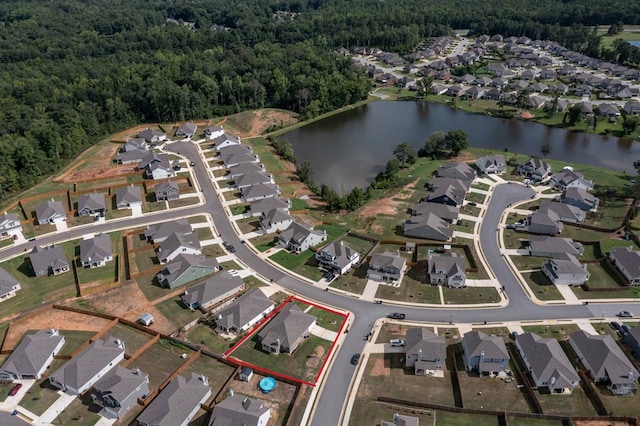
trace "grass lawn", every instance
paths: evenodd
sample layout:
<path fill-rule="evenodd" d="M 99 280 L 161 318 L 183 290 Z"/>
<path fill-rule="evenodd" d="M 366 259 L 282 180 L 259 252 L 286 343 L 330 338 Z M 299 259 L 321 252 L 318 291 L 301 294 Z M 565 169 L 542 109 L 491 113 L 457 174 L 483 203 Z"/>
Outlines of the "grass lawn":
<path fill-rule="evenodd" d="M 299 254 L 293 254 L 286 251 L 280 251 L 269 258 L 289 270 L 316 281 L 323 277 L 323 272 L 318 268 L 318 264 L 315 258 L 315 253 L 309 249 Z"/>
<path fill-rule="evenodd" d="M 586 291 L 579 287 L 571 287 L 572 290 L 576 296 L 580 299 L 602 299 L 625 298 L 640 298 L 640 288 L 636 287 L 630 287 L 629 289 L 621 291 Z"/>
<path fill-rule="evenodd" d="M 631 246 L 632 250 L 636 251 L 640 249 L 634 242 L 630 240 L 626 240 L 623 238 L 619 238 L 617 239 L 606 239 L 600 243 L 600 247 L 603 254 L 607 255 L 613 248 L 622 247 L 627 247 Z"/>
<path fill-rule="evenodd" d="M 362 265 L 357 269 L 351 269 L 347 274 L 337 277 L 331 282 L 329 286 L 338 289 L 351 292 L 357 294 L 362 294 L 366 286 L 367 280 L 366 276 L 367 272 L 367 265 Z"/>
<path fill-rule="evenodd" d="M 623 220 L 627 213 L 631 205 L 631 199 L 617 199 L 603 197 L 598 206 L 597 212 L 588 212 L 584 223 L 589 225 L 596 226 L 607 229 L 619 228 L 622 224 Z"/>
<path fill-rule="evenodd" d="M 249 204 L 247 203 L 243 203 L 241 204 L 237 204 L 230 206 L 230 210 L 232 215 L 237 215 L 246 213 L 249 209 Z"/>
<path fill-rule="evenodd" d="M 57 392 L 58 389 L 49 384 L 48 377 L 35 383 L 26 393 L 19 405 L 32 412 L 37 415 L 42 415 L 60 396 Z M 51 366 L 51 371 L 53 372 L 64 364 L 65 360 L 54 360 Z"/>
<path fill-rule="evenodd" d="M 470 192 L 466 194 L 465 199 L 468 202 L 475 202 L 479 204 L 483 204 L 485 202 L 486 196 L 485 194 L 482 194 L 474 192 Z"/>
<path fill-rule="evenodd" d="M 231 261 L 228 261 L 220 263 L 220 265 L 223 269 L 227 270 L 231 270 L 236 269 L 234 270 L 239 270 L 243 269 L 239 264 L 234 261 L 230 260 Z"/>
<path fill-rule="evenodd" d="M 152 335 L 141 331 L 121 323 L 119 323 L 110 328 L 106 334 L 107 336 L 111 336 L 119 339 L 123 341 L 125 345 L 126 354 L 132 355 L 151 339 L 152 339 Z"/>
<path fill-rule="evenodd" d="M 157 268 L 160 264 L 155 251 L 150 245 L 149 249 L 138 251 L 133 255 L 135 263 L 140 273 Z"/>
<path fill-rule="evenodd" d="M 78 279 L 81 285 L 98 284 L 109 282 L 115 282 L 117 279 L 119 274 L 118 267 L 118 263 L 121 259 L 120 257 L 117 263 L 114 258 L 114 260 L 101 267 L 93 268 L 85 268 L 81 266 L 77 267 Z"/>
<path fill-rule="evenodd" d="M 212 389 L 212 397 L 216 395 L 222 388 L 231 375 L 235 372 L 235 368 L 206 355 L 201 354 L 190 366 L 186 368 L 182 374 L 185 376 L 192 372 L 203 375 L 208 378 L 209 385 Z"/>
<path fill-rule="evenodd" d="M 523 273 L 522 275 L 531 290 L 539 300 L 565 300 L 555 285 L 552 284 L 544 274 L 539 270 L 536 271 Z"/>
<path fill-rule="evenodd" d="M 135 278 L 135 280 L 141 290 L 149 301 L 153 301 L 167 294 L 170 290 L 160 286 L 155 276 L 150 274 L 141 276 Z"/>
<path fill-rule="evenodd" d="M 638 408 L 640 405 L 640 395 L 636 394 L 632 396 L 614 396 L 609 389 L 608 390 L 605 383 L 596 385 L 599 395 L 608 411 L 619 416 L 638 416 Z"/>
<path fill-rule="evenodd" d="M 231 356 L 254 365 L 297 378 L 308 381 L 313 382 L 322 364 L 324 359 L 328 354 L 332 342 L 320 338 L 312 335 L 308 338 L 303 340 L 293 354 L 282 353 L 278 355 L 273 355 L 262 351 L 260 343 L 257 340 L 257 332 L 252 337 L 245 342 L 232 352 Z"/>
<path fill-rule="evenodd" d="M 250 218 L 245 218 L 237 220 L 236 222 L 239 228 L 242 233 L 247 233 L 257 231 L 260 227 L 259 217 L 248 217 Z"/>
<path fill-rule="evenodd" d="M 585 229 L 574 227 L 569 224 L 565 224 L 561 236 L 571 238 L 577 241 L 585 241 L 589 242 L 594 241 L 600 241 L 605 239 L 609 237 L 610 233 L 606 233 Z"/>
<path fill-rule="evenodd" d="M 221 354 L 232 347 L 236 343 L 237 339 L 227 340 L 216 333 L 209 325 L 199 324 L 188 330 L 188 338 L 191 343 L 207 346 L 207 348 L 216 353 Z"/>
<path fill-rule="evenodd" d="M 188 222 L 191 224 L 201 223 L 205 223 L 207 222 L 207 218 L 203 215 L 196 215 L 198 216 L 193 216 L 188 218 Z"/>
<path fill-rule="evenodd" d="M 64 336 L 65 339 L 65 343 L 59 354 L 63 356 L 69 356 L 97 333 L 91 331 L 69 330 L 60 330 L 60 334 Z"/>
<path fill-rule="evenodd" d="M 440 304 L 440 294 L 437 286 L 433 286 L 423 283 L 427 282 L 426 266 L 426 261 L 421 261 L 418 265 L 410 268 L 404 276 L 403 280 L 399 288 L 386 285 L 379 285 L 375 298 L 404 301 L 409 301 L 417 303 Z"/>
<path fill-rule="evenodd" d="M 314 227 L 316 230 L 325 231 L 327 232 L 327 243 L 332 241 L 347 232 L 347 227 L 341 225 L 331 224 L 325 224 Z"/>
<path fill-rule="evenodd" d="M 53 302 L 67 299 L 75 297 L 77 293 L 72 272 L 68 272 L 55 276 L 45 276 L 36 278 L 31 266 L 28 256 L 20 256 L 4 262 L 0 266 L 21 283 L 21 289 L 16 294 L 16 296 L 5 302 L 0 304 L 0 318 L 17 313 L 24 313 L 33 308 L 38 307 L 45 303 Z"/>
<path fill-rule="evenodd" d="M 567 340 L 570 334 L 581 329 L 577 325 L 568 323 L 567 324 L 557 325 L 538 325 L 522 326 L 523 332 L 531 332 L 537 334 L 543 338 L 547 338 L 551 337 L 561 341 Z"/>
<path fill-rule="evenodd" d="M 86 395 L 74 399 L 63 411 L 59 413 L 58 418 L 63 424 L 69 424 L 85 426 L 93 426 L 102 417 L 97 413 L 103 408 L 93 402 L 90 392 L 85 394 Z"/>
<path fill-rule="evenodd" d="M 582 388 L 579 386 L 574 388 L 571 395 L 563 395 L 543 394 L 539 392 L 536 395 L 539 402 L 543 409 L 544 413 L 549 414 L 565 414 L 587 416 L 593 416 L 597 415 L 596 411 L 588 398 Z"/>
<path fill-rule="evenodd" d="M 459 225 L 457 222 L 453 228 L 457 231 L 471 234 L 475 231 L 474 230 L 476 223 L 477 222 L 469 220 L 463 219 L 459 219 Z"/>
<path fill-rule="evenodd" d="M 164 382 L 179 366 L 187 360 L 180 357 L 184 352 L 189 356 L 194 352 L 186 347 L 180 347 L 173 345 L 169 340 L 161 339 L 149 347 L 129 365 L 130 369 L 138 368 L 149 375 L 149 386 L 150 390 L 156 388 Z"/>
<path fill-rule="evenodd" d="M 476 188 L 481 190 L 488 191 L 490 187 L 489 185 L 481 182 L 476 182 L 471 185 L 472 188 Z"/>
<path fill-rule="evenodd" d="M 464 370 L 464 362 L 459 362 L 458 369 L 458 378 L 461 390 L 463 403 L 465 408 L 486 409 L 505 411 L 522 412 L 529 412 L 529 408 L 522 391 L 517 387 L 518 383 L 514 380 L 508 383 L 497 378 L 479 377 L 477 373 L 469 373 Z"/>
<path fill-rule="evenodd" d="M 479 207 L 476 207 L 466 204 L 460 208 L 460 213 L 478 217 L 481 210 Z"/>
<path fill-rule="evenodd" d="M 278 241 L 277 237 L 272 234 L 264 235 L 252 239 L 251 241 L 255 248 L 261 252 L 264 252 L 272 248 L 277 246 L 277 241 Z"/>
<path fill-rule="evenodd" d="M 211 257 L 217 257 L 221 256 L 226 255 L 220 244 L 212 244 L 212 245 L 208 245 L 203 247 L 202 249 L 202 253 L 204 256 Z"/>
<path fill-rule="evenodd" d="M 204 228 L 196 228 L 194 231 L 200 241 L 214 238 L 213 234 L 210 228 L 206 227 Z"/>
<path fill-rule="evenodd" d="M 622 287 L 618 282 L 615 277 L 610 274 L 605 267 L 598 263 L 598 264 L 591 263 L 587 264 L 587 268 L 590 274 L 591 274 L 588 283 L 590 288 L 596 288 L 619 289 Z"/>
<path fill-rule="evenodd" d="M 436 426 L 494 426 L 498 424 L 498 420 L 496 416 L 460 413 L 441 411 L 436 411 Z M 511 424 L 523 425 L 527 423 L 508 423 Z M 562 422 L 556 422 L 554 425 L 560 426 Z M 518 421 L 523 420 L 530 420 L 528 419 L 518 419 Z M 433 423 L 426 423 L 429 425 Z"/>
<path fill-rule="evenodd" d="M 180 330 L 181 328 L 202 316 L 202 312 L 198 310 L 191 311 L 191 310 L 185 307 L 180 296 L 173 298 L 171 298 L 155 305 L 155 306 L 176 328 L 176 330 Z"/>
<path fill-rule="evenodd" d="M 546 258 L 533 256 L 527 256 L 513 255 L 509 257 L 513 263 L 514 263 L 518 270 L 523 271 L 536 269 L 540 269 Z"/>
<path fill-rule="evenodd" d="M 494 287 L 469 287 L 462 289 L 451 288 L 443 287 L 443 295 L 445 304 L 467 304 L 490 303 L 495 303 L 500 301 L 499 293 Z"/>
<path fill-rule="evenodd" d="M 356 237 L 347 235 L 346 235 L 340 240 L 344 241 L 344 244 L 348 246 L 352 249 L 356 251 L 360 254 L 361 258 L 365 255 L 370 252 L 374 245 L 373 242 Z"/>
<path fill-rule="evenodd" d="M 316 317 L 317 319 L 317 323 L 319 326 L 332 331 L 339 331 L 342 324 L 346 319 L 346 317 L 329 311 L 328 310 L 315 307 L 312 307 L 307 313 Z"/>

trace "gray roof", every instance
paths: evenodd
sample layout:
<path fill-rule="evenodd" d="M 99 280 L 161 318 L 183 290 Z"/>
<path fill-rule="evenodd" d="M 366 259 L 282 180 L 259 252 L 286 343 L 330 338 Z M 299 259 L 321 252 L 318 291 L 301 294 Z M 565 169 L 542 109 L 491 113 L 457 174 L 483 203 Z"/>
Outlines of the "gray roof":
<path fill-rule="evenodd" d="M 164 240 L 172 234 L 188 235 L 193 233 L 192 228 L 187 219 L 180 219 L 147 226 L 147 228 L 144 233 L 146 238 L 150 238 L 155 242 L 160 242 Z"/>
<path fill-rule="evenodd" d="M 30 261 L 35 272 L 51 268 L 55 270 L 60 268 L 69 266 L 69 262 L 64 252 L 60 246 L 56 245 L 41 247 L 36 245 L 32 250 L 30 256 Z"/>
<path fill-rule="evenodd" d="M 301 244 L 305 240 L 312 234 L 323 235 L 325 234 L 321 231 L 314 230 L 310 225 L 302 224 L 294 221 L 287 229 L 280 234 L 278 238 L 283 241 L 290 242 L 292 241 L 297 244 Z"/>
<path fill-rule="evenodd" d="M 20 283 L 4 269 L 0 266 L 0 296 L 6 295 L 8 293 L 14 290 L 15 286 L 20 286 Z"/>
<path fill-rule="evenodd" d="M 517 341 L 530 365 L 531 370 L 539 380 L 550 383 L 554 377 L 556 387 L 571 387 L 571 382 L 578 382 L 579 378 L 575 370 L 566 356 L 557 340 L 553 338 L 543 338 L 536 334 L 528 332 L 518 336 Z"/>
<path fill-rule="evenodd" d="M 463 192 L 467 192 L 471 186 L 471 182 L 472 181 L 453 177 L 437 177 L 432 179 L 428 183 L 429 187 L 434 191 L 445 189 L 451 186 L 458 190 Z"/>
<path fill-rule="evenodd" d="M 47 220 L 54 216 L 66 216 L 66 212 L 63 205 L 60 201 L 49 200 L 44 203 L 36 207 L 36 216 L 39 221 Z"/>
<path fill-rule="evenodd" d="M 17 214 L 13 213 L 9 213 L 5 212 L 4 214 L 0 215 L 0 228 L 4 227 L 8 227 L 10 222 L 14 222 L 17 223 L 17 226 L 20 226 L 20 220 Z"/>
<path fill-rule="evenodd" d="M 288 199 L 279 197 L 272 197 L 270 198 L 252 201 L 250 204 L 250 209 L 252 213 L 260 213 L 269 211 L 269 210 L 277 208 L 282 209 L 290 209 L 290 202 Z"/>
<path fill-rule="evenodd" d="M 210 269 L 212 274 L 220 266 L 215 258 L 206 258 L 202 255 L 188 254 L 181 254 L 177 256 L 160 271 L 158 275 L 159 281 L 166 281 L 169 286 L 193 268 L 197 268 Z"/>
<path fill-rule="evenodd" d="M 612 383 L 632 383 L 637 381 L 639 374 L 637 370 L 614 340 L 610 335 L 592 335 L 583 330 L 578 330 L 570 335 L 570 341 L 571 345 L 578 348 L 584 357 L 583 362 L 587 368 L 591 370 L 594 377 L 601 377 L 608 376 Z"/>
<path fill-rule="evenodd" d="M 551 166 L 546 162 L 538 158 L 533 157 L 535 158 L 531 158 L 521 165 L 528 170 L 534 171 L 543 176 L 551 171 Z"/>
<path fill-rule="evenodd" d="M 146 150 L 147 148 L 147 143 L 145 138 L 143 137 L 140 137 L 136 138 L 132 138 L 128 139 L 125 143 L 124 148 L 125 151 L 138 150 Z"/>
<path fill-rule="evenodd" d="M 176 134 L 178 135 L 182 134 L 187 135 L 194 135 L 197 129 L 197 125 L 196 124 L 191 122 L 188 122 L 183 124 L 176 130 Z"/>
<path fill-rule="evenodd" d="M 486 155 L 479 157 L 477 161 L 481 163 L 486 168 L 493 165 L 498 166 L 505 166 L 506 164 L 505 159 L 503 155 L 497 154 L 499 155 Z"/>
<path fill-rule="evenodd" d="M 224 133 L 226 134 L 224 134 L 213 139 L 213 147 L 216 148 L 223 143 L 228 142 L 228 141 L 234 144 L 240 144 L 240 138 Z"/>
<path fill-rule="evenodd" d="M 116 160 L 121 163 L 137 162 L 141 161 L 149 156 L 149 152 L 144 150 L 132 150 L 121 153 L 116 156 Z"/>
<path fill-rule="evenodd" d="M 569 187 L 564 190 L 562 197 L 564 199 L 566 198 L 585 202 L 585 203 L 594 205 L 598 203 L 598 198 L 594 195 L 589 193 L 586 189 L 579 187 Z"/>
<path fill-rule="evenodd" d="M 259 418 L 266 413 L 270 412 L 270 408 L 263 406 L 261 401 L 238 394 L 226 398 L 214 407 L 208 426 L 257 426 Z"/>
<path fill-rule="evenodd" d="M 272 196 L 278 195 L 278 189 L 277 185 L 273 184 L 258 184 L 248 187 L 246 187 L 241 190 L 243 197 L 248 198 Z"/>
<path fill-rule="evenodd" d="M 249 163 L 241 163 L 228 168 L 231 176 L 238 176 L 243 175 L 248 173 L 261 172 L 265 170 L 264 166 L 260 163 L 251 162 Z"/>
<path fill-rule="evenodd" d="M 185 421 L 188 415 L 204 400 L 208 399 L 211 393 L 211 388 L 203 383 L 201 376 L 193 373 L 188 378 L 178 375 L 158 394 L 137 419 L 139 422 L 156 426 L 173 426 L 181 424 Z"/>
<path fill-rule="evenodd" d="M 441 198 L 447 198 L 453 201 L 457 204 L 462 204 L 467 192 L 452 184 L 444 186 L 439 186 L 434 188 L 433 192 L 427 194 L 426 200 L 428 201 L 439 202 L 437 201 L 432 201 Z"/>
<path fill-rule="evenodd" d="M 419 418 L 412 416 L 403 415 L 396 413 L 394 417 L 393 421 L 381 421 L 380 426 L 419 426 Z"/>
<path fill-rule="evenodd" d="M 148 128 L 138 133 L 138 136 L 143 138 L 149 142 L 151 142 L 152 138 L 160 138 L 165 136 L 165 134 L 157 130 Z"/>
<path fill-rule="evenodd" d="M 508 359 L 510 358 L 503 339 L 499 336 L 491 336 L 477 330 L 473 330 L 464 334 L 463 340 L 468 353 L 466 354 L 468 358 L 479 357 L 482 355 L 487 358 L 498 359 Z"/>
<path fill-rule="evenodd" d="M 556 214 L 562 220 L 566 219 L 575 220 L 579 221 L 584 220 L 584 212 L 580 208 L 560 202 L 549 201 L 547 202 L 541 202 L 539 209 L 540 212 L 545 213 L 552 212 Z"/>
<path fill-rule="evenodd" d="M 441 254 L 431 254 L 428 258 L 428 274 L 438 274 L 437 271 L 444 271 L 443 274 L 449 277 L 458 274 L 465 274 L 465 263 L 464 258 L 457 256 L 456 253 L 451 252 L 440 255 Z"/>
<path fill-rule="evenodd" d="M 26 335 L 5 361 L 0 370 L 21 375 L 36 375 L 41 371 L 48 359 L 64 338 L 62 335 L 59 335 L 57 330 L 41 330 L 33 334 Z"/>
<path fill-rule="evenodd" d="M 441 237 L 438 239 L 445 241 L 452 237 L 453 233 L 453 229 L 449 227 L 449 223 L 437 216 L 431 213 L 419 216 L 413 216 L 404 223 L 403 229 L 404 235 L 415 236 L 420 236 L 419 228 L 426 227 L 432 230 Z"/>
<path fill-rule="evenodd" d="M 216 125 L 210 125 L 205 128 L 204 131 L 205 134 L 210 134 L 215 133 L 221 131 L 223 131 L 223 127 Z"/>
<path fill-rule="evenodd" d="M 323 255 L 330 258 L 335 259 L 332 261 L 340 267 L 343 268 L 351 262 L 351 258 L 357 253 L 351 248 L 348 245 L 344 244 L 343 240 L 338 241 L 334 241 L 330 243 L 318 251 Z"/>
<path fill-rule="evenodd" d="M 78 212 L 85 209 L 93 211 L 98 210 L 106 210 L 106 206 L 104 194 L 100 193 L 94 193 L 90 194 L 79 196 L 78 203 Z"/>
<path fill-rule="evenodd" d="M 564 253 L 576 256 L 580 255 L 584 249 L 582 243 L 574 241 L 570 238 L 563 237 L 541 236 L 529 236 L 529 244 L 532 252 L 547 252 L 552 254 L 559 254 Z"/>
<path fill-rule="evenodd" d="M 616 264 L 620 265 L 628 272 L 631 277 L 636 277 L 640 276 L 640 252 L 634 251 L 631 250 L 631 247 L 615 247 L 610 252 L 610 256 L 615 260 Z"/>
<path fill-rule="evenodd" d="M 108 338 L 107 341 L 99 339 L 91 343 L 75 357 L 68 361 L 60 368 L 50 375 L 50 379 L 55 379 L 55 381 L 78 390 L 90 380 L 107 365 L 112 362 L 124 353 L 124 343 L 114 338 Z"/>
<path fill-rule="evenodd" d="M 412 208 L 412 214 L 417 215 L 427 215 L 431 213 L 438 217 L 449 221 L 453 221 L 457 219 L 459 214 L 459 209 L 457 206 L 453 206 L 434 202 L 425 201 L 415 204 Z"/>
<path fill-rule="evenodd" d="M 468 164 L 464 163 L 447 163 L 444 165 L 439 167 L 437 171 L 437 177 L 450 177 L 458 179 L 467 180 L 473 180 L 476 176 L 476 172 Z"/>
<path fill-rule="evenodd" d="M 185 235 L 174 233 L 168 236 L 160 245 L 157 250 L 158 256 L 161 260 L 167 257 L 165 256 L 172 253 L 182 248 L 189 248 L 195 250 L 200 250 L 201 248 L 200 242 L 196 234 L 191 234 Z"/>
<path fill-rule="evenodd" d="M 93 386 L 95 394 L 100 394 L 107 395 L 115 401 L 122 402 L 139 388 L 143 384 L 148 382 L 148 374 L 142 372 L 138 369 L 133 370 L 117 365 L 114 369 L 109 372 Z"/>
<path fill-rule="evenodd" d="M 235 165 L 244 163 L 248 163 L 257 162 L 256 157 L 252 154 L 242 153 L 240 154 L 236 154 L 224 157 L 223 159 L 224 163 L 227 167 L 230 165 Z"/>
<path fill-rule="evenodd" d="M 252 172 L 254 173 L 249 173 L 239 176 L 234 179 L 236 186 L 241 187 L 239 186 L 244 186 L 260 184 L 269 183 L 271 182 L 271 177 L 263 172 Z"/>
<path fill-rule="evenodd" d="M 259 289 L 255 289 L 248 292 L 239 298 L 226 308 L 217 313 L 222 317 L 217 320 L 217 324 L 227 329 L 234 327 L 239 329 L 258 315 L 274 305 L 274 302 L 267 298 L 265 294 Z"/>
<path fill-rule="evenodd" d="M 272 209 L 267 212 L 263 214 L 263 218 L 261 219 L 260 224 L 265 228 L 269 229 L 272 225 L 290 220 L 293 220 L 293 217 L 283 210 L 279 208 L 275 208 L 277 209 Z"/>
<path fill-rule="evenodd" d="M 141 188 L 137 186 L 130 185 L 123 188 L 118 189 L 116 192 L 116 201 L 117 205 L 124 203 L 128 204 L 135 203 L 142 203 L 142 195 Z"/>
<path fill-rule="evenodd" d="M 138 165 L 139 169 L 145 168 L 154 164 L 159 163 L 166 162 L 168 165 L 168 155 L 163 153 L 150 152 L 146 152 L 146 155 L 143 157 Z"/>
<path fill-rule="evenodd" d="M 82 240 L 80 244 L 80 259 L 82 263 L 87 262 L 104 261 L 107 257 L 112 256 L 113 249 L 111 239 L 108 234 L 99 234 L 90 239 Z"/>
<path fill-rule="evenodd" d="M 392 252 L 385 252 L 381 253 L 375 253 L 371 258 L 368 265 L 378 268 L 392 267 L 396 268 L 401 271 L 406 264 L 406 259 Z"/>
<path fill-rule="evenodd" d="M 559 254 L 544 262 L 543 268 L 548 268 L 548 270 L 554 271 L 554 275 L 558 276 L 563 275 L 581 275 L 588 274 L 586 267 L 587 266 L 580 263 L 575 256 L 565 253 L 559 253 Z"/>
<path fill-rule="evenodd" d="M 231 291 L 235 290 L 240 291 L 244 285 L 244 281 L 239 276 L 233 276 L 226 271 L 221 272 L 199 283 L 187 288 L 182 298 L 186 305 L 191 305 L 196 302 L 199 306 L 203 306 L 210 302 Z"/>
<path fill-rule="evenodd" d="M 406 339 L 405 354 L 416 354 L 421 352 L 424 359 L 437 359 L 444 362 L 446 355 L 446 343 L 444 338 L 435 334 L 430 330 L 421 327 L 419 328 L 409 328 L 406 333 Z"/>
<path fill-rule="evenodd" d="M 177 182 L 171 181 L 167 181 L 154 185 L 154 191 L 157 195 L 158 193 L 163 194 L 169 192 L 169 193 L 174 192 L 178 192 L 179 194 L 179 185 Z"/>
<path fill-rule="evenodd" d="M 152 173 L 157 170 L 165 171 L 169 174 L 173 174 L 173 169 L 168 159 L 165 159 L 159 162 L 154 162 L 146 166 L 148 173 Z"/>
<path fill-rule="evenodd" d="M 236 145 L 232 145 L 221 148 L 219 150 L 220 155 L 222 159 L 229 156 L 237 154 L 242 154 L 244 153 L 248 154 L 252 154 L 252 149 L 250 146 L 237 144 Z"/>
<path fill-rule="evenodd" d="M 555 173 L 554 173 L 552 177 L 555 182 L 559 185 L 565 186 L 570 184 L 578 180 L 583 180 L 586 185 L 590 183 L 584 179 L 584 175 L 580 172 L 576 172 L 572 170 L 568 169 L 564 169 Z"/>
<path fill-rule="evenodd" d="M 315 323 L 316 317 L 303 312 L 295 303 L 289 303 L 277 313 L 277 314 L 258 334 L 263 345 L 291 348 L 296 341 Z"/>

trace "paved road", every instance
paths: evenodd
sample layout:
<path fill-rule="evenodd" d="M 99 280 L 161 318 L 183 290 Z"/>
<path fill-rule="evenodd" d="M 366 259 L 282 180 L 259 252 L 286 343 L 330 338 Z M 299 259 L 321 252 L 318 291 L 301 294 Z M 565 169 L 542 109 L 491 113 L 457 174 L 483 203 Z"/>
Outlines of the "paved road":
<path fill-rule="evenodd" d="M 336 356 L 334 364 L 328 375 L 317 405 L 316 414 L 312 420 L 314 426 L 340 424 L 340 409 L 347 399 L 348 388 L 355 369 L 350 363 L 351 356 L 362 351 L 365 343 L 364 335 L 370 331 L 375 320 L 394 311 L 401 311 L 407 314 L 407 320 L 434 322 L 481 322 L 583 318 L 601 317 L 603 311 L 609 316 L 622 309 L 633 310 L 633 304 L 599 304 L 595 307 L 579 305 L 567 306 L 542 306 L 532 303 L 526 296 L 499 252 L 495 233 L 501 213 L 508 204 L 531 197 L 532 191 L 519 185 L 500 184 L 494 191 L 481 228 L 481 240 L 488 263 L 505 287 L 510 300 L 506 308 L 470 309 L 459 310 L 449 309 L 426 309 L 418 307 L 393 307 L 386 305 L 377 305 L 322 290 L 287 275 L 259 258 L 242 244 L 231 225 L 197 148 L 194 144 L 177 142 L 167 145 L 166 151 L 179 153 L 195 163 L 194 171 L 206 201 L 204 205 L 178 211 L 167 211 L 152 216 L 132 218 L 120 221 L 112 221 L 82 229 L 73 228 L 65 233 L 38 238 L 37 244 L 48 244 L 67 238 L 77 238 L 89 232 L 108 232 L 116 229 L 141 227 L 147 224 L 171 220 L 178 216 L 210 213 L 220 236 L 236 246 L 236 256 L 257 273 L 302 296 L 330 305 L 347 309 L 355 315 L 348 334 Z M 31 248 L 34 242 L 21 245 L 2 252 L 3 257 L 23 252 L 25 247 Z"/>

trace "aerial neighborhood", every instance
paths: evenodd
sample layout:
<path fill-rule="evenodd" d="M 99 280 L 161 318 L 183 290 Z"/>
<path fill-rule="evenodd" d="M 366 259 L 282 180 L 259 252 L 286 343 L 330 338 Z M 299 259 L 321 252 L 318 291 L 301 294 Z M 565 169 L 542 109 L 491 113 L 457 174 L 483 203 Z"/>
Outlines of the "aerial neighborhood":
<path fill-rule="evenodd" d="M 395 425 L 460 424 L 471 418 L 481 424 L 523 424 L 532 419 L 557 425 L 602 420 L 631 424 L 638 423 L 640 351 L 639 294 L 640 280 L 640 239 L 636 182 L 631 175 L 548 158 L 488 149 L 469 149 L 451 156 L 423 155 L 402 170 L 407 186 L 378 191 L 355 213 L 329 211 L 300 176 L 300 164 L 290 164 L 267 137 L 235 135 L 234 119 L 142 125 L 119 134 L 90 154 L 102 160 L 100 167 L 72 166 L 64 175 L 8 205 L 0 218 L 0 314 L 4 336 L 0 354 L 0 409 L 28 424 L 154 425 L 265 426 L 291 424 Z M 640 114 L 638 70 L 593 60 L 550 41 L 495 36 L 436 38 L 404 57 L 367 46 L 340 50 L 382 88 L 393 86 L 450 98 L 492 100 L 529 110 L 577 108 L 615 123 L 623 114 Z M 487 59 L 486 76 L 458 75 L 457 68 Z M 597 105 L 588 101 L 595 90 L 599 95 Z"/>

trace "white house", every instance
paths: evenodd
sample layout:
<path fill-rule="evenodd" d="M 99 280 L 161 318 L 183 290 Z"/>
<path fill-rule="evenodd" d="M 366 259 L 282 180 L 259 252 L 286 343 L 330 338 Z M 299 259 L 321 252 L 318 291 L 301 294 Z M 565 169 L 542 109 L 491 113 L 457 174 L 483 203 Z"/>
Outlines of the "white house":
<path fill-rule="evenodd" d="M 504 173 L 506 170 L 506 164 L 505 159 L 503 155 L 485 155 L 487 156 L 482 156 L 477 159 L 476 164 L 480 169 L 483 172 L 487 174 L 494 173 Z"/>
<path fill-rule="evenodd" d="M 5 212 L 4 214 L 0 216 L 0 237 L 4 237 L 11 236 L 18 234 L 22 232 L 22 227 L 18 215 L 13 213 L 9 213 Z"/>
<path fill-rule="evenodd" d="M 59 353 L 65 342 L 64 336 L 60 335 L 58 330 L 51 329 L 49 330 L 41 330 L 33 334 L 26 335 L 5 361 L 0 369 L 0 380 L 17 380 L 32 379 L 39 380 L 52 363 L 55 355 Z"/>
<path fill-rule="evenodd" d="M 315 256 L 321 268 L 336 272 L 342 275 L 347 273 L 351 267 L 359 262 L 360 256 L 358 252 L 352 249 L 341 240 L 338 242 L 333 242 L 316 252 Z"/>

